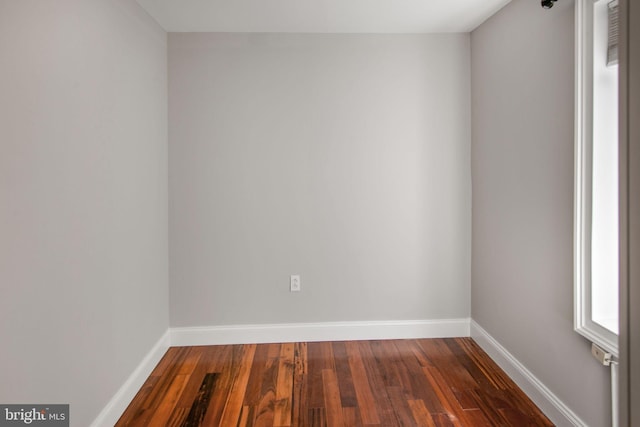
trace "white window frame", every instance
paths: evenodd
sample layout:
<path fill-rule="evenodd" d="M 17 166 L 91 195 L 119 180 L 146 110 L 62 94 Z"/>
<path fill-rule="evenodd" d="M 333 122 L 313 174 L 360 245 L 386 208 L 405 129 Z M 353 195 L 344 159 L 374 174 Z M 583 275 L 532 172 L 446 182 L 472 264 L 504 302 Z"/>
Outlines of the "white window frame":
<path fill-rule="evenodd" d="M 577 332 L 615 356 L 618 357 L 618 335 L 605 328 L 592 320 L 591 287 L 591 202 L 593 123 L 593 19 L 594 3 L 598 0 L 576 0 L 575 5 L 575 114 L 574 225 L 574 327 Z"/>

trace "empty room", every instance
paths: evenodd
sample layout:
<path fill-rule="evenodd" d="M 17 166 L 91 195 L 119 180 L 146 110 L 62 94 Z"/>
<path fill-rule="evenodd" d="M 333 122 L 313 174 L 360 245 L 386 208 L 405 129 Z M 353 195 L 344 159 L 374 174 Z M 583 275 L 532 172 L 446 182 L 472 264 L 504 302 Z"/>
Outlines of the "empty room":
<path fill-rule="evenodd" d="M 183 0 L 0 0 L 0 425 L 149 426 L 632 426 L 637 416 L 637 320 L 629 309 L 638 299 L 638 158 L 635 98 L 638 36 L 629 31 L 638 14 L 628 0 L 365 0 Z"/>

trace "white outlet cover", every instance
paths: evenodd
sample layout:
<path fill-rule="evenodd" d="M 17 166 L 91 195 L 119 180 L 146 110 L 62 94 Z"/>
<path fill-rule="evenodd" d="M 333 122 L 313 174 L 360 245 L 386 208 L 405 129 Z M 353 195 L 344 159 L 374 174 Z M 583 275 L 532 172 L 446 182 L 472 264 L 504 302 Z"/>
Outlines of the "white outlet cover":
<path fill-rule="evenodd" d="M 301 279 L 299 275 L 291 275 L 290 278 L 290 291 L 293 292 L 297 292 L 301 290 Z"/>

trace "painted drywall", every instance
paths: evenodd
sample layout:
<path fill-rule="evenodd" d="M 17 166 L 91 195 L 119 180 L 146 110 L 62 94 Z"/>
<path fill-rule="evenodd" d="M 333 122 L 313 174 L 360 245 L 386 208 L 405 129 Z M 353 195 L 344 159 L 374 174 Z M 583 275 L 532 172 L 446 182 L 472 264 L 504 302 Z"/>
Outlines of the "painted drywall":
<path fill-rule="evenodd" d="M 469 35 L 349 35 L 169 33 L 170 314 L 172 327 L 190 326 L 345 321 L 468 318 L 470 301 L 470 106 Z M 301 274 L 302 292 L 289 293 L 289 275 Z"/>
<path fill-rule="evenodd" d="M 65 0 L 52 2 L 2 0 L 0 4 L 0 221 L 0 403 L 69 403 L 72 427 L 88 426 L 168 327 L 168 275 L 167 106 L 166 33 L 132 0 L 91 1 Z"/>
<path fill-rule="evenodd" d="M 597 363 L 590 355 L 590 343 L 573 331 L 573 218 L 574 76 L 574 3 L 570 1 L 557 2 L 551 11 L 542 9 L 538 1 L 515 0 L 472 33 L 472 178 L 473 182 L 472 263 L 472 317 L 591 427 L 610 425 L 611 420 L 609 371 Z"/>

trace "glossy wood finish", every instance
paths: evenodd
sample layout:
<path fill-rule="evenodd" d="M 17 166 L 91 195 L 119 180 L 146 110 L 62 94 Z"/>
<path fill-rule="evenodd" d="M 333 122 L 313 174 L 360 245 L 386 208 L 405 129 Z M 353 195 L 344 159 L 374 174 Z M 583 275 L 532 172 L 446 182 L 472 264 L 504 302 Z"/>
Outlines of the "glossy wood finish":
<path fill-rule="evenodd" d="M 186 347 L 172 347 L 166 354 L 121 418 L 116 426 L 173 426 L 177 427 L 214 426 L 276 426 L 280 427 L 423 426 L 433 427 L 454 426 L 546 426 L 553 425 L 530 400 L 470 338 L 304 343 Z"/>

